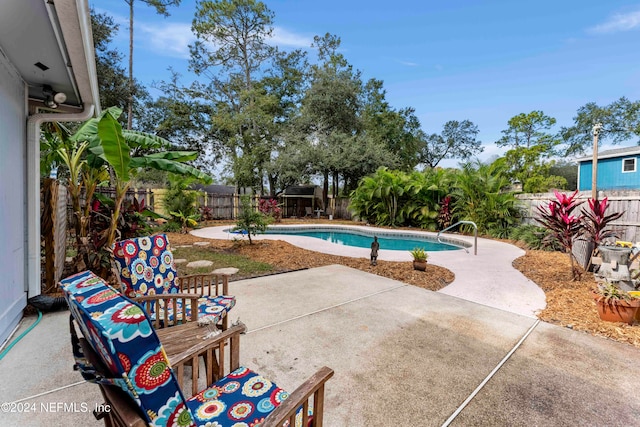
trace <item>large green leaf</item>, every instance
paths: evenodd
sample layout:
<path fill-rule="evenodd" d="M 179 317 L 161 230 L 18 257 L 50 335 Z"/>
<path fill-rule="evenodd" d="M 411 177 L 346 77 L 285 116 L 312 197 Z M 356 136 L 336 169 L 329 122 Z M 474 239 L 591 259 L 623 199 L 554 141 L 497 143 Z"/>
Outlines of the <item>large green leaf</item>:
<path fill-rule="evenodd" d="M 191 161 L 197 159 L 199 153 L 196 151 L 167 151 L 163 152 L 148 154 L 144 157 L 157 158 L 171 160 L 179 162 L 184 162 Z"/>
<path fill-rule="evenodd" d="M 141 148 L 148 149 L 169 148 L 172 146 L 171 142 L 159 136 L 142 132 L 130 130 L 123 130 L 124 137 L 128 144 L 132 148 Z"/>
<path fill-rule="evenodd" d="M 130 153 L 129 155 L 130 148 L 126 143 L 123 135 L 121 126 L 113 115 L 108 113 L 103 113 L 98 125 L 98 133 L 101 144 L 104 150 L 104 157 L 113 169 L 118 179 L 124 182 L 129 181 Z"/>
<path fill-rule="evenodd" d="M 132 168 L 147 167 L 170 172 L 182 175 L 187 175 L 192 176 L 202 181 L 207 184 L 214 182 L 212 178 L 194 167 L 171 160 L 160 158 L 146 156 L 144 157 L 137 157 L 131 158 L 131 162 L 130 165 Z"/>

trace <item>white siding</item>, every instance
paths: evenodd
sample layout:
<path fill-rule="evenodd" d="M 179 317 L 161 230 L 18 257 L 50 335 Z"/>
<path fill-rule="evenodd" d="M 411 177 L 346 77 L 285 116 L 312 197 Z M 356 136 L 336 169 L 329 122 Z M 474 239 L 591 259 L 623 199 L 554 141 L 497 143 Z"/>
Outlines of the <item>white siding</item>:
<path fill-rule="evenodd" d="M 0 337 L 0 345 L 21 319 L 22 310 L 26 304 L 25 280 L 26 192 L 26 115 L 25 98 L 26 88 L 24 83 L 9 61 L 0 50 L 0 244 L 1 251 L 0 256 Z"/>

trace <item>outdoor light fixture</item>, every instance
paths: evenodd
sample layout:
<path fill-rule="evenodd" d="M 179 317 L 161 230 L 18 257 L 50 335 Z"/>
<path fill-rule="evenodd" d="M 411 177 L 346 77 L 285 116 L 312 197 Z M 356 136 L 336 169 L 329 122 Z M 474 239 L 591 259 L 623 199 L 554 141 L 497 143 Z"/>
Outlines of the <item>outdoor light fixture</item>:
<path fill-rule="evenodd" d="M 50 85 L 43 85 L 42 91 L 44 96 L 44 102 L 45 106 L 54 109 L 58 107 L 58 105 L 65 102 L 67 98 L 66 94 L 62 92 L 55 92 Z"/>

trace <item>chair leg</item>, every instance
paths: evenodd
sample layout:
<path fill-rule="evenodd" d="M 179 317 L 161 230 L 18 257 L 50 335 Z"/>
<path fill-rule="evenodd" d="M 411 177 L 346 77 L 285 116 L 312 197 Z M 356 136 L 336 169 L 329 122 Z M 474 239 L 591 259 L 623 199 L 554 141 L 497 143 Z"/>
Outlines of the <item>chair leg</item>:
<path fill-rule="evenodd" d="M 228 312 L 222 319 L 222 331 L 226 331 L 228 329 L 229 317 Z"/>

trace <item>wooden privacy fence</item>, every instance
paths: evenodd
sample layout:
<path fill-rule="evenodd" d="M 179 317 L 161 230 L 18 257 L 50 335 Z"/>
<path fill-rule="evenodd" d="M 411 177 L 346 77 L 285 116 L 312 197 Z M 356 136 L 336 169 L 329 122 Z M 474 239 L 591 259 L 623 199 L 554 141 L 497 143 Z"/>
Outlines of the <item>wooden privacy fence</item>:
<path fill-rule="evenodd" d="M 636 242 L 640 242 L 640 191 L 636 190 L 629 190 L 625 191 L 599 191 L 598 194 L 599 201 L 607 197 L 609 202 L 609 206 L 607 213 L 624 212 L 623 216 L 619 219 L 611 224 L 611 228 L 615 230 L 620 240 L 625 241 Z M 521 201 L 524 211 L 524 223 L 539 225 L 534 219 L 537 215 L 537 206 L 548 204 L 550 200 L 555 199 L 555 193 L 538 193 L 534 194 L 520 194 L 516 197 Z M 591 197 L 591 191 L 583 191 L 578 194 L 578 199 L 584 202 L 581 206 L 582 209 L 588 209 L 587 199 Z M 565 191 L 567 195 L 573 192 Z"/>
<path fill-rule="evenodd" d="M 236 220 L 241 210 L 241 195 L 233 193 L 220 194 L 197 191 L 196 206 L 199 208 L 205 206 L 211 209 L 211 215 L 213 219 L 224 220 Z M 166 212 L 164 205 L 164 200 L 168 189 L 129 189 L 126 194 L 125 201 L 132 202 L 134 198 L 140 202 L 145 200 L 145 206 L 157 213 L 168 216 L 170 212 Z M 339 197 L 334 200 L 335 208 L 333 215 L 334 219 L 351 219 L 352 216 L 348 208 L 350 202 L 348 197 Z M 111 188 L 98 188 L 96 191 L 109 197 L 115 198 L 115 190 Z M 259 199 L 270 199 L 274 197 L 266 196 L 261 197 L 252 195 L 252 205 L 257 208 Z M 332 210 L 325 210 L 324 214 L 328 215 Z M 281 205 L 283 200 L 275 197 L 278 201 Z"/>
<path fill-rule="evenodd" d="M 41 197 L 41 239 L 44 243 L 44 268 L 41 269 L 44 276 L 42 281 L 43 285 L 43 291 L 48 292 L 56 289 L 57 283 L 60 279 L 64 270 L 64 266 L 66 255 L 67 205 L 67 187 L 53 179 L 47 178 L 42 182 Z"/>

